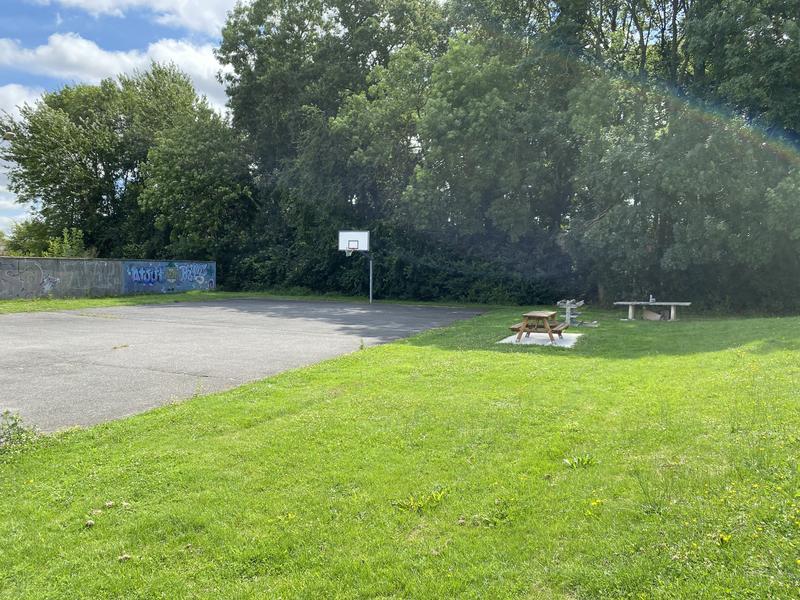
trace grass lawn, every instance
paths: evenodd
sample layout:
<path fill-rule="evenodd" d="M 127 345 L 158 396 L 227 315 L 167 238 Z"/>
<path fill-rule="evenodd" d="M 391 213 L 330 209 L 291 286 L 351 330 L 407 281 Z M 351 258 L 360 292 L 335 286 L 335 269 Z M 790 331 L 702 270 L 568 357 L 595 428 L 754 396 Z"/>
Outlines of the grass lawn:
<path fill-rule="evenodd" d="M 309 296 L 308 291 L 243 292 L 209 291 L 211 292 L 189 292 L 170 294 L 155 294 L 91 298 L 48 298 L 0 300 L 0 314 L 85 309 L 102 307 L 125 306 L 152 304 L 166 304 L 178 302 L 194 302 L 233 299 L 262 298 L 272 299 L 293 298 L 301 298 L 307 300 L 361 301 L 365 299 L 333 295 Z"/>
<path fill-rule="evenodd" d="M 368 297 L 336 295 L 338 294 L 312 294 L 308 290 L 300 289 L 263 291 L 255 292 L 197 291 L 168 294 L 154 294 L 92 298 L 48 298 L 0 300 L 0 314 L 88 309 L 92 308 L 157 304 L 167 304 L 181 302 L 197 302 L 239 299 L 263 299 L 350 302 L 368 303 Z M 483 307 L 483 305 L 462 302 L 436 301 L 376 300 L 376 303 L 388 302 L 394 304 L 433 305 L 471 307 Z"/>
<path fill-rule="evenodd" d="M 621 312 L 592 314 L 602 322 L 573 349 L 495 346 L 521 310 L 504 309 L 402 342 L 373 348 L 221 394 L 204 397 L 89 430 L 67 432 L 0 458 L 0 598 L 452 598 L 791 598 L 800 595 L 800 403 L 800 318 L 689 320 L 673 323 L 620 323 Z"/>

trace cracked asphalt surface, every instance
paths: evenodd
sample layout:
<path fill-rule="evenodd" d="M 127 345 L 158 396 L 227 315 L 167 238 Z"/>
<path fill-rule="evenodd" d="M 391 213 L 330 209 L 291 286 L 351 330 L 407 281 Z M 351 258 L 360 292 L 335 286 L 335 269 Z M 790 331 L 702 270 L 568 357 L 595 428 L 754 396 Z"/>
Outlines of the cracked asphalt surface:
<path fill-rule="evenodd" d="M 228 300 L 220 301 L 90 309 L 86 310 L 0 315 L 0 409 L 19 413 L 24 421 L 48 432 L 75 426 L 88 426 L 138 413 L 178 400 L 235 387 L 241 384 L 357 350 L 362 343 L 369 346 L 388 342 L 476 315 L 476 311 L 452 308 L 385 304 L 259 300 Z"/>

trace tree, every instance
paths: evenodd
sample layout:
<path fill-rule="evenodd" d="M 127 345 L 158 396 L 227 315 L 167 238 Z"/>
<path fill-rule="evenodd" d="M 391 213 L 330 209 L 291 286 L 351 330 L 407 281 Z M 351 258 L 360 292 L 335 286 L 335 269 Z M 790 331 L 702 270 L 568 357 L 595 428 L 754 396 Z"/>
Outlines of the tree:
<path fill-rule="evenodd" d="M 220 261 L 223 270 L 229 270 L 236 257 L 249 244 L 253 221 L 259 209 L 250 170 L 251 159 L 245 151 L 245 141 L 220 116 L 207 107 L 201 107 L 193 117 L 182 119 L 170 129 L 160 133 L 150 150 L 143 171 L 144 188 L 139 198 L 140 206 L 155 218 L 155 226 L 163 235 L 165 242 L 159 252 L 159 256 Z"/>
<path fill-rule="evenodd" d="M 363 263 L 334 252 L 336 228 L 365 228 L 375 232 L 378 292 L 399 297 L 544 302 L 579 294 L 684 295 L 710 303 L 737 297 L 738 306 L 772 296 L 776 303 L 793 303 L 800 275 L 797 138 L 800 133 L 800 48 L 798 3 L 787 0 L 369 0 L 355 3 L 342 0 L 257 0 L 237 5 L 227 21 L 218 53 L 229 95 L 230 120 L 215 115 L 195 94 L 186 77 L 167 66 L 93 86 L 69 86 L 0 124 L 17 134 L 3 155 L 16 163 L 11 185 L 35 216 L 13 233 L 9 245 L 25 252 L 46 252 L 49 240 L 77 228 L 103 256 L 214 258 L 227 283 L 242 287 L 295 286 L 362 293 Z M 785 277 L 773 276 L 778 264 Z"/>
<path fill-rule="evenodd" d="M 386 66 L 394 53 L 411 43 L 426 49 L 442 44 L 444 25 L 437 2 L 430 0 L 373 0 L 353 3 L 340 0 L 305 0 L 298 2 L 281 2 L 277 0 L 257 0 L 252 3 L 239 5 L 232 13 L 224 29 L 218 56 L 223 64 L 231 66 L 225 75 L 235 125 L 249 134 L 264 174 L 271 177 L 281 168 L 286 160 L 294 157 L 306 120 L 305 113 L 311 106 L 327 118 L 334 116 L 348 94 L 361 92 L 366 88 L 369 73 L 377 66 Z"/>
<path fill-rule="evenodd" d="M 726 102 L 728 106 L 767 127 L 777 131 L 787 130 L 794 136 L 800 134 L 800 105 L 797 100 L 800 95 L 800 5 L 794 0 L 708 0 L 694 3 L 687 25 L 687 46 L 694 73 L 691 90 L 694 94 L 710 100 Z"/>
<path fill-rule="evenodd" d="M 83 232 L 75 228 L 70 229 L 64 229 L 61 237 L 49 239 L 48 248 L 44 255 L 47 257 L 60 257 L 89 258 L 94 256 L 95 254 L 91 249 L 87 249 L 84 242 Z"/>
<path fill-rule="evenodd" d="M 767 298 L 780 305 L 800 290 L 795 282 L 800 274 L 800 263 L 791 249 L 797 242 L 797 228 L 790 212 L 800 210 L 800 199 L 789 192 L 795 188 L 797 161 L 784 155 L 770 139 L 754 133 L 742 119 L 716 120 L 654 86 L 642 86 L 621 79 L 599 78 L 585 90 L 577 90 L 573 110 L 573 125 L 580 138 L 582 149 L 576 180 L 577 196 L 567 240 L 574 259 L 585 279 L 609 294 L 643 296 L 649 293 L 690 296 L 739 305 Z"/>
<path fill-rule="evenodd" d="M 253 148 L 264 212 L 269 215 L 270 230 L 263 232 L 258 255 L 260 273 L 274 273 L 258 277 L 264 284 L 275 283 L 274 276 L 284 285 L 306 285 L 319 289 L 337 285 L 335 270 L 341 259 L 328 253 L 337 224 L 352 226 L 370 203 L 346 206 L 353 196 L 340 195 L 342 161 L 348 154 L 346 137 L 331 131 L 330 120 L 335 118 L 349 96 L 366 91 L 372 71 L 388 64 L 393 56 L 411 45 L 428 50 L 443 44 L 447 34 L 438 1 L 430 0 L 374 0 L 354 3 L 337 0 L 311 0 L 289 3 L 272 0 L 258 0 L 235 9 L 226 25 L 218 57 L 229 69 L 225 74 L 234 126 L 244 132 Z"/>
<path fill-rule="evenodd" d="M 0 121 L 0 129 L 11 131 L 14 135 L 0 156 L 13 165 L 9 174 L 10 189 L 17 194 L 19 202 L 30 204 L 38 224 L 47 229 L 47 238 L 60 236 L 64 229 L 81 229 L 86 237 L 87 244 L 97 249 L 100 257 L 149 256 L 161 245 L 153 229 L 152 218 L 140 212 L 138 197 L 143 184 L 142 167 L 159 131 L 169 128 L 177 120 L 196 111 L 200 102 L 188 78 L 173 67 L 154 64 L 148 71 L 103 81 L 97 86 L 85 85 L 67 86 L 56 92 L 46 94 L 36 105 L 22 107 L 19 120 L 6 115 Z"/>
<path fill-rule="evenodd" d="M 20 256 L 34 256 L 38 257 L 45 256 L 49 245 L 49 228 L 39 219 L 35 218 L 31 218 L 17 223 L 13 226 L 11 234 L 8 238 L 6 245 L 8 251 L 11 255 Z"/>

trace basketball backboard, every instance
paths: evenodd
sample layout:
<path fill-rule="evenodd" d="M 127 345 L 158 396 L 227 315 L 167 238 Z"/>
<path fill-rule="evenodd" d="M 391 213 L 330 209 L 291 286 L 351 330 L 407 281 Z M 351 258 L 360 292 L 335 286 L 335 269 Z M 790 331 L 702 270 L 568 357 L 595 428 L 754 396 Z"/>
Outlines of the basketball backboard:
<path fill-rule="evenodd" d="M 339 231 L 339 250 L 347 252 L 368 252 L 370 249 L 370 231 Z"/>

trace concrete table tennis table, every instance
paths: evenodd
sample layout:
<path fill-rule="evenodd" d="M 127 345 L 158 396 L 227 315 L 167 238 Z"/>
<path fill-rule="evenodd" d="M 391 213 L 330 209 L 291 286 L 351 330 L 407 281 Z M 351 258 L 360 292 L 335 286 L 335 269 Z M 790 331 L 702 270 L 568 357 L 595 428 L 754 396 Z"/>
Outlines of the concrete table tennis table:
<path fill-rule="evenodd" d="M 677 321 L 677 307 L 679 306 L 686 307 L 691 306 L 692 302 L 660 302 L 638 301 L 620 301 L 613 304 L 616 306 L 628 306 L 628 320 L 635 320 L 635 307 L 640 306 L 644 308 L 649 307 L 670 307 L 670 321 Z"/>

